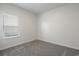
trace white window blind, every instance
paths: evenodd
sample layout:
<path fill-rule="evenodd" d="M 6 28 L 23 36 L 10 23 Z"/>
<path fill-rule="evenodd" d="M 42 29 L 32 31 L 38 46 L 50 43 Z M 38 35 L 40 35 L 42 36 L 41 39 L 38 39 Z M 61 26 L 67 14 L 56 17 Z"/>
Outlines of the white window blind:
<path fill-rule="evenodd" d="M 19 34 L 18 25 L 19 27 L 18 21 L 18 17 L 13 15 L 5 14 L 4 13 L 3 20 L 3 28 L 4 36 L 6 37 L 17 36 Z"/>

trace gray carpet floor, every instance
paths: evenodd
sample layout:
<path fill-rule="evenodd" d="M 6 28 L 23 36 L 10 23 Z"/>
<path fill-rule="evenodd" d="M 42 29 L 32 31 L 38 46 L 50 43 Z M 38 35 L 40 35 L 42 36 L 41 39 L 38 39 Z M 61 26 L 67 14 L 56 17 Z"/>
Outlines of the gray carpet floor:
<path fill-rule="evenodd" d="M 0 50 L 0 55 L 3 56 L 62 56 L 64 51 L 65 51 L 65 48 L 67 50 L 66 55 L 70 56 L 79 54 L 79 51 L 77 50 L 76 50 L 69 48 L 61 46 L 54 44 L 53 44 L 46 42 L 38 40 L 37 40 L 27 43 L 14 47 L 1 51 Z"/>

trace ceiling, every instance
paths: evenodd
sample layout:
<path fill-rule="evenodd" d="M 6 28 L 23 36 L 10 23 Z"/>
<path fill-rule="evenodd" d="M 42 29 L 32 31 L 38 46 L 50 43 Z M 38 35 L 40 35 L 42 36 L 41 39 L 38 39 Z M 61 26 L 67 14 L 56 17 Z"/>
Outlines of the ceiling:
<path fill-rule="evenodd" d="M 18 6 L 27 10 L 36 14 L 42 13 L 55 8 L 60 7 L 66 4 L 67 3 L 14 3 L 14 5 Z"/>

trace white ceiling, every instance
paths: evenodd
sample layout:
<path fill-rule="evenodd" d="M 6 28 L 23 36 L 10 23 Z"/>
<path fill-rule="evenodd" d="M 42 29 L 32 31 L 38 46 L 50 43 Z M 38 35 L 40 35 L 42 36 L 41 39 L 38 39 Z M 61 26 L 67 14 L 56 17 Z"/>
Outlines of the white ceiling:
<path fill-rule="evenodd" d="M 67 3 L 14 3 L 14 5 L 18 6 L 25 9 L 37 14 L 48 11 L 49 10 L 59 7 L 60 7 L 66 4 Z"/>

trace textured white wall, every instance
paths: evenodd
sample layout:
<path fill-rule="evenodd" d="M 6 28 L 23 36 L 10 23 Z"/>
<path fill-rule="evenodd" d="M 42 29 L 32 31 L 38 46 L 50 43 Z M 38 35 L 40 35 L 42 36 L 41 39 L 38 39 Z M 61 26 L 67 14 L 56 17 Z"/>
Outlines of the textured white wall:
<path fill-rule="evenodd" d="M 25 43 L 36 39 L 36 18 L 34 14 L 30 13 L 30 12 L 15 6 L 10 4 L 0 4 L 0 14 L 7 13 L 13 15 L 18 16 L 19 20 L 19 29 L 21 33 L 21 36 L 20 37 L 10 38 L 6 38 L 8 39 L 4 38 L 6 39 L 2 38 L 2 22 L 3 24 L 2 20 L 3 22 L 1 15 L 0 18 L 0 50 L 5 49 L 10 47 L 15 46 L 19 44 Z"/>
<path fill-rule="evenodd" d="M 66 5 L 59 8 L 54 9 L 42 14 L 40 14 L 38 22 L 38 39 L 53 43 L 58 44 L 64 46 L 71 47 L 72 48 L 79 49 L 79 4 L 68 4 L 70 5 Z"/>

